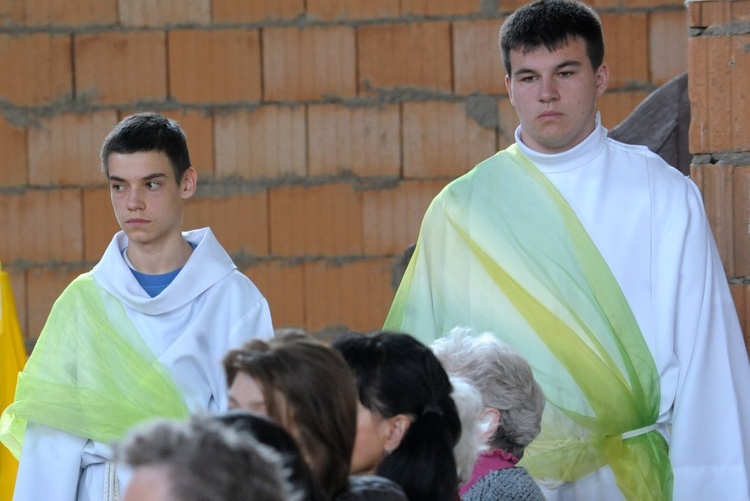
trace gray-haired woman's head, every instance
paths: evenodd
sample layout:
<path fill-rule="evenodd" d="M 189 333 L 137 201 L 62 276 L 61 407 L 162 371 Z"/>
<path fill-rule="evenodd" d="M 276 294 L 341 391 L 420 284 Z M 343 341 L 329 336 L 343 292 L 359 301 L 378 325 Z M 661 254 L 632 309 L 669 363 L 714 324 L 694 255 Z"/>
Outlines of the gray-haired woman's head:
<path fill-rule="evenodd" d="M 488 445 L 493 448 L 499 448 L 521 459 L 526 446 L 533 441 L 540 432 L 542 415 L 545 403 L 543 392 L 535 380 L 530 366 L 527 361 L 503 342 L 490 333 L 475 334 L 470 328 L 456 327 L 446 336 L 435 341 L 432 345 L 432 349 L 449 374 L 465 378 L 472 382 L 481 394 L 485 407 L 499 411 L 499 421 L 493 433 L 489 436 Z"/>

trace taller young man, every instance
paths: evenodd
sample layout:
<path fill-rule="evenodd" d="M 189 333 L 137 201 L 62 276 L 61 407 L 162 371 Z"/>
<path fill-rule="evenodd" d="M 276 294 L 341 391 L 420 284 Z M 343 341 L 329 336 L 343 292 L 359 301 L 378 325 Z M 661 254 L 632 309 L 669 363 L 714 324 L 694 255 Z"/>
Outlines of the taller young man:
<path fill-rule="evenodd" d="M 108 179 L 115 216 L 122 230 L 116 234 L 95 268 L 74 280 L 57 300 L 24 371 L 19 376 L 15 402 L 5 411 L 0 422 L 0 438 L 20 459 L 15 501 L 62 501 L 115 499 L 119 479 L 108 444 L 118 439 L 137 422 L 155 416 L 180 418 L 197 411 L 218 411 L 225 408 L 228 396 L 221 360 L 226 352 L 252 338 L 271 338 L 273 331 L 267 302 L 255 286 L 237 268 L 208 228 L 182 232 L 183 203 L 196 191 L 197 174 L 190 162 L 185 135 L 176 122 L 155 113 L 141 113 L 123 119 L 106 138 L 101 155 L 102 167 Z"/>
<path fill-rule="evenodd" d="M 592 8 L 571 0 L 539 0 L 518 9 L 502 26 L 500 40 L 509 97 L 520 119 L 515 144 L 485 161 L 444 189 L 427 210 L 415 251 L 384 327 L 409 332 L 428 343 L 458 325 L 496 333 L 530 362 L 548 400 L 539 437 L 528 449 L 523 463 L 536 478 L 545 479 L 548 500 L 589 500 L 750 499 L 750 366 L 724 272 L 696 185 L 642 146 L 628 146 L 609 139 L 599 120 L 595 99 L 605 92 L 608 78 L 600 20 Z"/>

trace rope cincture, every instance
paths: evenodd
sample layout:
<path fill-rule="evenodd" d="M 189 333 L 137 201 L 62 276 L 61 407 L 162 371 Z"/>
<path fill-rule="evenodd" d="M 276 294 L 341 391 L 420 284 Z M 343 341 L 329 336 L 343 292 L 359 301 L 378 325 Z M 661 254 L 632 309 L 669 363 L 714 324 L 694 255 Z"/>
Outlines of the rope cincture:
<path fill-rule="evenodd" d="M 659 425 L 656 423 L 651 424 L 651 425 L 633 430 L 625 432 L 621 435 L 622 439 L 625 440 L 639 436 L 650 432 L 659 429 Z"/>
<path fill-rule="evenodd" d="M 633 430 L 627 431 L 621 434 L 622 441 L 646 434 L 659 429 L 659 423 L 653 423 L 653 424 Z M 553 479 L 538 479 L 538 481 L 541 485 L 550 490 L 556 490 L 566 483 L 565 481 Z"/>

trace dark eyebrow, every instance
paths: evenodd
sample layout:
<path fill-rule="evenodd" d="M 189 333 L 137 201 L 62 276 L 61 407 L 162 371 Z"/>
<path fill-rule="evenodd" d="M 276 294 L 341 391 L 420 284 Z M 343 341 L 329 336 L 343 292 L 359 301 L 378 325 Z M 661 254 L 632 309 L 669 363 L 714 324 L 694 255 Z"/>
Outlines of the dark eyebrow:
<path fill-rule="evenodd" d="M 567 67 L 579 67 L 583 64 L 579 61 L 575 60 L 565 60 L 554 67 L 555 71 L 558 71 Z M 538 72 L 529 68 L 520 68 L 514 72 L 514 76 L 525 74 L 535 74 Z"/>
<path fill-rule="evenodd" d="M 166 178 L 167 176 L 166 174 L 162 173 L 154 173 L 143 177 L 141 181 L 149 181 L 160 178 Z M 122 182 L 126 182 L 125 179 L 118 177 L 119 176 L 110 175 L 109 178 L 110 181 Z"/>
<path fill-rule="evenodd" d="M 578 67 L 582 66 L 582 62 L 575 60 L 567 60 L 562 62 L 555 67 L 556 71 L 570 66 L 574 67 Z"/>

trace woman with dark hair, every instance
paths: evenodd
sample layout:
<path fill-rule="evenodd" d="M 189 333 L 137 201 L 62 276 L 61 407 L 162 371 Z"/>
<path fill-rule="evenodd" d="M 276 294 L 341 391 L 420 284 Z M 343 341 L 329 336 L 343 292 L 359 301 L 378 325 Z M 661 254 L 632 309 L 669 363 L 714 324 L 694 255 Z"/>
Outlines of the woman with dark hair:
<path fill-rule="evenodd" d="M 357 434 L 352 461 L 352 474 L 376 474 L 394 481 L 402 487 L 411 501 L 452 501 L 457 499 L 458 479 L 453 449 L 461 434 L 461 425 L 455 404 L 451 397 L 452 386 L 444 369 L 430 349 L 409 335 L 401 333 L 379 332 L 366 336 L 352 333 L 341 336 L 332 343 L 333 347 L 339 350 L 356 375 L 360 401 L 357 418 Z"/>

